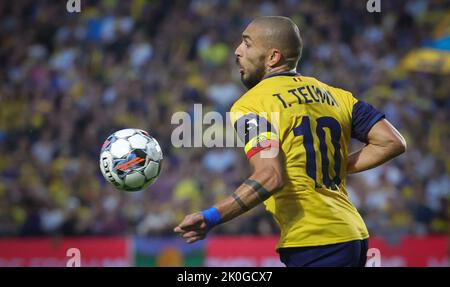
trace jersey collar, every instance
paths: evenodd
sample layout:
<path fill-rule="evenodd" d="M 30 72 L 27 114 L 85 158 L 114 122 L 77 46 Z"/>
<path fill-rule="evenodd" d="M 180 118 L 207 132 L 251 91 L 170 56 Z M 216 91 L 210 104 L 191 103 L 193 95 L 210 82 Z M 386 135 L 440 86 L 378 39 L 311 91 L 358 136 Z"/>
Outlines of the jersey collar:
<path fill-rule="evenodd" d="M 287 71 L 283 72 L 275 73 L 267 75 L 262 79 L 265 79 L 277 76 L 301 76 L 301 74 L 295 71 Z"/>

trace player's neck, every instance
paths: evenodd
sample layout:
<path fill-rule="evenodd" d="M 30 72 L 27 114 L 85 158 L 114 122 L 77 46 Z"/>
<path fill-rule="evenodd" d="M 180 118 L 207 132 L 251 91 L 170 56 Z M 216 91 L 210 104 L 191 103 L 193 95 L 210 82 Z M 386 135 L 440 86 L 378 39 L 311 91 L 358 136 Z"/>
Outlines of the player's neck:
<path fill-rule="evenodd" d="M 286 65 L 282 65 L 277 67 L 271 68 L 269 68 L 266 72 L 264 76 L 264 78 L 270 77 L 271 75 L 276 74 L 288 72 L 296 73 L 296 69 L 291 69 Z"/>

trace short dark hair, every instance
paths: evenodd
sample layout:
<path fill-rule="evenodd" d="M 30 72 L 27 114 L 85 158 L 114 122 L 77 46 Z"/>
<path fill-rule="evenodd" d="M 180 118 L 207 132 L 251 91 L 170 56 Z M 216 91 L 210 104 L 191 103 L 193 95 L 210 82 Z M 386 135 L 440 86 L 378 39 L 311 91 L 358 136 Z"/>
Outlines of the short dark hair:
<path fill-rule="evenodd" d="M 303 44 L 299 29 L 298 27 L 290 18 L 281 16 L 263 16 L 255 19 L 253 22 L 258 25 L 262 25 L 266 30 L 267 35 L 265 35 L 268 45 L 272 47 L 280 50 L 288 67 L 292 69 L 296 68 L 297 64 L 300 59 L 302 52 Z"/>

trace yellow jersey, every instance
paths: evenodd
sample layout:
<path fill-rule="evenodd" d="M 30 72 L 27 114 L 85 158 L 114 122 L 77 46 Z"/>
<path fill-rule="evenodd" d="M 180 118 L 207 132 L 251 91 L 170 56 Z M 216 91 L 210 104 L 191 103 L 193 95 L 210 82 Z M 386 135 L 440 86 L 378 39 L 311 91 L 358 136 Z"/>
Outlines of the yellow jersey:
<path fill-rule="evenodd" d="M 248 158 L 270 146 L 267 142 L 279 144 L 284 166 L 284 187 L 264 202 L 266 208 L 273 216 L 280 228 L 281 236 L 277 248 L 312 246 L 318 246 L 364 239 L 369 237 L 364 221 L 349 199 L 345 186 L 346 182 L 346 171 L 349 141 L 351 137 L 356 138 L 363 142 L 367 142 L 367 134 L 372 126 L 385 116 L 370 105 L 354 98 L 350 92 L 327 85 L 314 78 L 291 72 L 285 72 L 271 75 L 265 78 L 236 101 L 231 109 L 230 118 L 240 138 L 244 141 L 246 154 Z"/>

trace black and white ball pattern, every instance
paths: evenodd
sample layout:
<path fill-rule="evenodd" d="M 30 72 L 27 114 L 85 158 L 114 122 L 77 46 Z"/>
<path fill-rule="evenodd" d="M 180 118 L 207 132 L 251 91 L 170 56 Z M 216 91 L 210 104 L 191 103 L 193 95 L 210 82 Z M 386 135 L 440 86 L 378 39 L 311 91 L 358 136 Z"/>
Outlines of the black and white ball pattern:
<path fill-rule="evenodd" d="M 107 181 L 111 183 L 117 188 L 124 191 L 136 191 L 143 190 L 154 182 L 159 176 L 163 157 L 161 149 L 157 141 L 145 131 L 137 129 L 124 129 L 116 132 L 108 137 L 101 148 L 100 161 L 100 168 L 103 175 Z"/>

